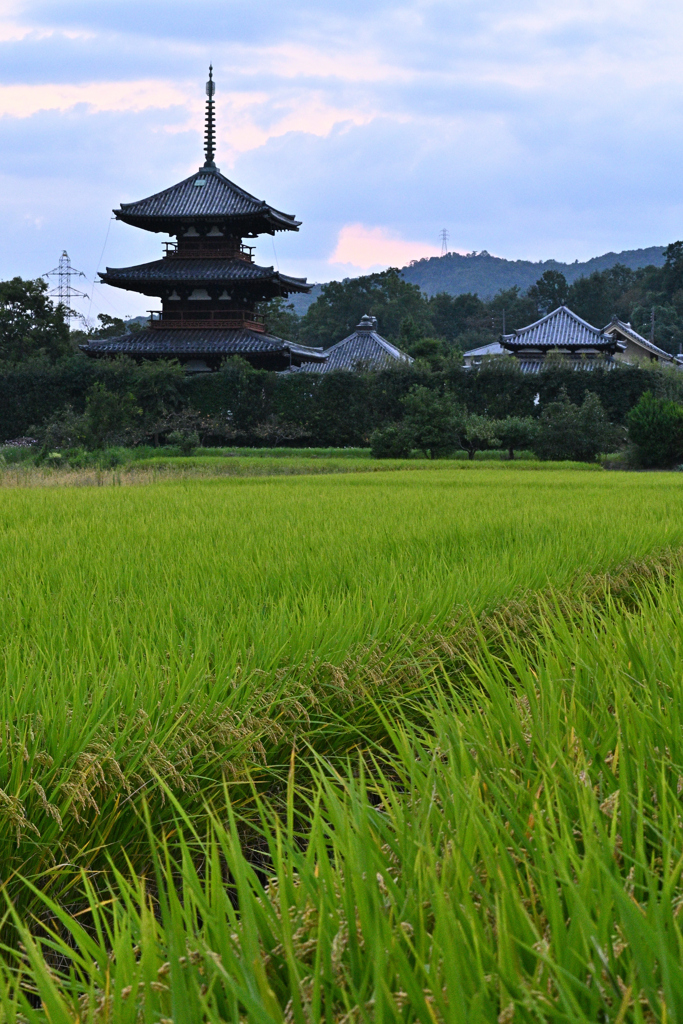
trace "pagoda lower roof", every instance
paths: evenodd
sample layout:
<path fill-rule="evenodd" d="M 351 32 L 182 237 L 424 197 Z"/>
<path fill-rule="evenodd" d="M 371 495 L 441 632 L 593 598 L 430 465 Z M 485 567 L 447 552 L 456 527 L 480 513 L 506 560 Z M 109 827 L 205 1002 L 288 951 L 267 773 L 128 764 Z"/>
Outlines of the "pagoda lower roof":
<path fill-rule="evenodd" d="M 99 274 L 104 284 L 149 294 L 156 294 L 159 286 L 181 285 L 204 287 L 208 284 L 256 283 L 269 282 L 279 285 L 283 292 L 308 292 L 311 286 L 307 284 L 305 278 L 296 278 L 281 274 L 272 267 L 261 267 L 242 259 L 186 258 L 170 256 L 154 262 L 123 268 L 108 268 Z"/>
<path fill-rule="evenodd" d="M 274 336 L 244 328 L 240 329 L 144 329 L 116 337 L 94 340 L 79 346 L 80 350 L 91 356 L 108 356 L 122 354 L 146 358 L 163 358 L 241 355 L 290 353 L 299 360 L 324 362 L 327 357 L 323 350 L 295 344 Z"/>
<path fill-rule="evenodd" d="M 298 230 L 300 223 L 291 215 L 283 213 L 253 196 L 229 180 L 216 169 L 203 167 L 195 174 L 173 186 L 137 202 L 121 204 L 120 209 L 113 211 L 118 220 L 149 230 L 175 233 L 184 225 L 200 223 L 215 224 L 230 222 L 237 234 L 273 233 L 277 231 Z"/>

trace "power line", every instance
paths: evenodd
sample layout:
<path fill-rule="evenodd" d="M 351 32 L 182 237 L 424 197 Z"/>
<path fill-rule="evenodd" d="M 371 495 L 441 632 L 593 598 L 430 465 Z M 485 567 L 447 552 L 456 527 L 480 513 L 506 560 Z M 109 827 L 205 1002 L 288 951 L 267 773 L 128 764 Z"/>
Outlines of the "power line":
<path fill-rule="evenodd" d="M 57 277 L 57 286 L 48 293 L 51 297 L 57 297 L 59 304 L 63 307 L 65 319 L 69 321 L 74 318 L 84 319 L 82 315 L 71 308 L 72 298 L 88 298 L 87 294 L 71 286 L 71 277 L 87 277 L 84 273 L 72 267 L 69 255 L 64 249 L 57 267 L 44 274 L 46 278 Z"/>
<path fill-rule="evenodd" d="M 99 271 L 99 267 L 101 264 L 107 244 L 111 226 L 111 222 L 116 218 L 112 217 L 109 219 L 101 254 L 97 264 L 97 271 Z M 90 327 L 90 318 L 94 293 L 94 286 L 99 283 L 96 276 L 93 280 L 93 289 L 91 294 L 87 317 L 85 319 L 86 324 Z"/>

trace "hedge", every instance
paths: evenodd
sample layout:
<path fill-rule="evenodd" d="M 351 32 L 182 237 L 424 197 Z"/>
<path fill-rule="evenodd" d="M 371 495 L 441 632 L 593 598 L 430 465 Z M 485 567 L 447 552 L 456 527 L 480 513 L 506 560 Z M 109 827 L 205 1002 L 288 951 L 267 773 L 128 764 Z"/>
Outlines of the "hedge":
<path fill-rule="evenodd" d="M 216 373 L 187 376 L 169 365 L 169 392 L 177 408 L 188 408 L 227 420 L 243 442 L 265 447 L 268 441 L 253 434 L 258 426 L 272 420 L 293 425 L 307 433 L 298 443 L 319 446 L 363 446 L 374 429 L 403 417 L 402 397 L 417 385 L 446 390 L 470 411 L 495 417 L 538 415 L 544 404 L 557 398 L 563 388 L 573 402 L 581 405 L 586 391 L 597 393 L 611 421 L 621 424 L 644 392 L 679 400 L 683 399 L 683 374 L 665 368 L 621 365 L 616 368 L 576 369 L 551 360 L 539 374 L 522 374 L 513 360 L 492 361 L 475 370 L 452 367 L 436 372 L 421 364 L 405 365 L 373 373 L 336 372 L 327 374 L 279 374 L 255 370 L 239 360 L 233 360 Z M 84 410 L 87 391 L 98 381 L 117 393 L 133 392 L 144 407 L 151 375 L 131 360 L 95 361 L 79 354 L 55 364 L 32 362 L 0 366 L 0 440 L 24 436 L 69 403 L 78 413 Z"/>

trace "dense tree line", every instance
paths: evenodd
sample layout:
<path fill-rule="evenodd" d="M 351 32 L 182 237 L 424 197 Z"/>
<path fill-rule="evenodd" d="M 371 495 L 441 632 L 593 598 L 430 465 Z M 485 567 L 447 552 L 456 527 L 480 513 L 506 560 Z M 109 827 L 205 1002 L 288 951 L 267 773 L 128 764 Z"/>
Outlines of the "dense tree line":
<path fill-rule="evenodd" d="M 675 354 L 683 344 L 683 241 L 667 246 L 664 267 L 651 266 L 635 270 L 619 265 L 569 283 L 561 272 L 548 269 L 525 293 L 515 287 L 498 293 L 491 301 L 484 301 L 474 294 L 450 295 L 443 292 L 428 298 L 416 285 L 405 282 L 397 269 L 323 286 L 322 293 L 303 316 L 297 316 L 292 306 L 279 299 L 263 307 L 271 331 L 290 340 L 327 347 L 351 333 L 365 312 L 377 317 L 380 333 L 412 354 L 437 363 L 468 349 L 496 340 L 504 329 L 509 332 L 529 324 L 563 303 L 594 326 L 605 327 L 614 313 L 649 338 L 653 311 L 656 344 Z"/>

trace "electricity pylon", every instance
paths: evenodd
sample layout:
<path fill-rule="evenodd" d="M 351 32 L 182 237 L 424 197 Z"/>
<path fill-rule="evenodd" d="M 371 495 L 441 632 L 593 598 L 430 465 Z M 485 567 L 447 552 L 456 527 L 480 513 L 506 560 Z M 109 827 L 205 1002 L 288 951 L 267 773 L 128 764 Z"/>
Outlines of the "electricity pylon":
<path fill-rule="evenodd" d="M 47 277 L 57 277 L 57 286 L 50 291 L 49 295 L 58 299 L 59 304 L 63 306 L 65 318 L 69 321 L 73 318 L 84 319 L 83 315 L 75 311 L 71 307 L 72 298 L 88 298 L 87 294 L 76 289 L 71 284 L 71 277 L 87 277 L 84 273 L 73 268 L 68 254 L 65 249 L 59 259 L 58 266 L 42 276 Z"/>

